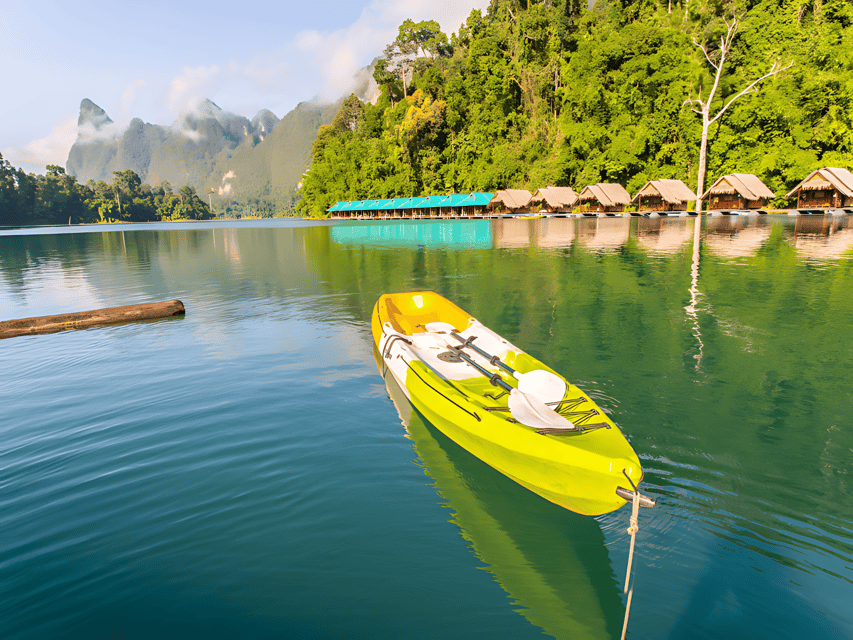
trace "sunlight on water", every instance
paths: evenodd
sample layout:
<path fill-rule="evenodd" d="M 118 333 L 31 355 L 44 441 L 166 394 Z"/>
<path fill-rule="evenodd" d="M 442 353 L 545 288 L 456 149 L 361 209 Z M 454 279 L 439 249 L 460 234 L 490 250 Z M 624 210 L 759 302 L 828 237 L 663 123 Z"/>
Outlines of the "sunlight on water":
<path fill-rule="evenodd" d="M 628 509 L 592 519 L 568 512 L 528 492 L 467 453 L 425 420 L 379 375 L 372 354 L 370 312 L 382 292 L 435 289 L 582 387 L 625 432 L 645 468 L 644 491 L 658 498 L 658 507 L 641 512 L 629 638 L 853 638 L 853 500 L 851 496 L 853 317 L 853 225 L 847 216 L 748 216 L 694 218 L 568 218 L 418 221 L 338 224 L 286 221 L 137 225 L 0 231 L 0 320 L 176 298 L 187 306 L 186 317 L 0 341 L 0 513 L 0 635 L 4 638 L 98 637 L 537 638 L 611 638 L 622 633 Z"/>

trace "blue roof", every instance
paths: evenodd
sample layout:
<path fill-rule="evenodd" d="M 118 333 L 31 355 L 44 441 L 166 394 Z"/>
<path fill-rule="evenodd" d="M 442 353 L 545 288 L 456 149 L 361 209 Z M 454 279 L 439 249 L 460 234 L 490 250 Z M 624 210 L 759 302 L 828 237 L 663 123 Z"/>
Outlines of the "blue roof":
<path fill-rule="evenodd" d="M 436 195 L 389 199 L 346 201 L 339 201 L 329 208 L 326 212 L 359 211 L 380 211 L 407 209 L 418 209 L 469 206 L 485 206 L 490 202 L 494 194 L 483 192 L 475 192 L 467 194 Z"/>

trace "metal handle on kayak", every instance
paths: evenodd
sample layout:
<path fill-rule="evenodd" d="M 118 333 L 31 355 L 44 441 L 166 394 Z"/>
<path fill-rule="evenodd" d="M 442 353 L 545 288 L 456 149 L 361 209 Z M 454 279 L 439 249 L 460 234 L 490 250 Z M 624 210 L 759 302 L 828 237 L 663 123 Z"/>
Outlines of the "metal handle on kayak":
<path fill-rule="evenodd" d="M 656 499 L 638 493 L 639 495 L 639 502 L 640 506 L 650 508 L 656 506 Z M 634 491 L 620 487 L 617 487 L 616 492 L 620 497 L 629 502 L 633 502 Z"/>

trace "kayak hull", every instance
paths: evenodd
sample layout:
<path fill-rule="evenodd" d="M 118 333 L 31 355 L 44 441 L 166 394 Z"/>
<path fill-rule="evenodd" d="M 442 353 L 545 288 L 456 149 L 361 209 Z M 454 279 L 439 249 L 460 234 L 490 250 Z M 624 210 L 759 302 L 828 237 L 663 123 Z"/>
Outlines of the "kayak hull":
<path fill-rule="evenodd" d="M 641 482 L 643 472 L 639 460 L 617 426 L 579 389 L 567 381 L 565 396 L 556 406 L 560 414 L 578 425 L 578 433 L 545 434 L 514 419 L 507 407 L 507 393 L 492 385 L 489 379 L 464 362 L 447 363 L 440 357 L 453 353 L 454 340 L 446 334 L 434 335 L 425 326 L 435 322 L 449 323 L 466 339 L 473 336 L 474 343 L 491 345 L 491 352 L 520 372 L 544 370 L 558 375 L 540 362 L 492 332 L 451 302 L 431 291 L 383 295 L 374 308 L 372 323 L 377 364 L 383 377 L 393 376 L 414 407 L 445 435 L 475 456 L 534 493 L 569 510 L 587 515 L 599 515 L 613 511 L 627 503 L 616 492 L 618 488 L 631 490 Z M 514 379 L 484 359 L 479 363 L 510 386 L 517 387 Z"/>

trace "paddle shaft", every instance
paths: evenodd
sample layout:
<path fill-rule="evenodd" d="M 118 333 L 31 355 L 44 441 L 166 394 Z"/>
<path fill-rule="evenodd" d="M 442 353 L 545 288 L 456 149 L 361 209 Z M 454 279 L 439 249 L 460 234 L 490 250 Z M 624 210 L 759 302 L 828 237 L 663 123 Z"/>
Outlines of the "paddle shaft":
<path fill-rule="evenodd" d="M 498 374 L 494 374 L 478 364 L 460 350 L 462 347 L 457 347 L 453 349 L 460 357 L 486 377 L 488 377 L 493 385 L 498 386 L 510 393 L 515 389 L 505 382 Z"/>
<path fill-rule="evenodd" d="M 459 341 L 463 343 L 463 347 L 457 348 L 457 351 L 465 346 L 471 347 L 473 349 L 481 355 L 489 359 L 491 363 L 499 366 L 514 376 L 516 371 L 504 363 L 496 356 L 489 354 L 472 343 L 473 338 L 466 339 L 451 331 L 450 335 Z"/>

